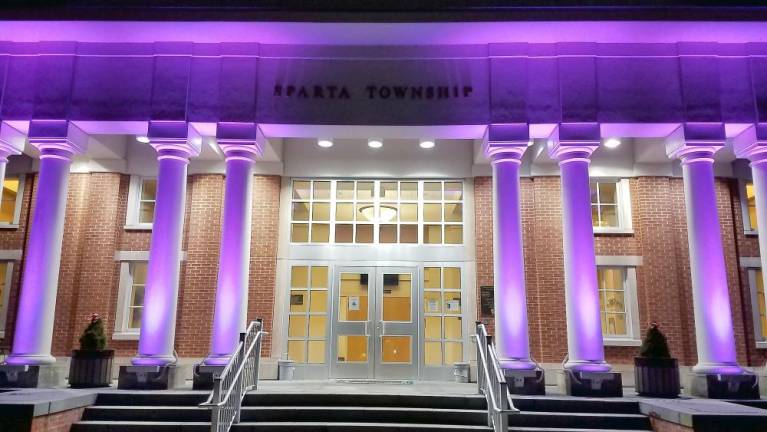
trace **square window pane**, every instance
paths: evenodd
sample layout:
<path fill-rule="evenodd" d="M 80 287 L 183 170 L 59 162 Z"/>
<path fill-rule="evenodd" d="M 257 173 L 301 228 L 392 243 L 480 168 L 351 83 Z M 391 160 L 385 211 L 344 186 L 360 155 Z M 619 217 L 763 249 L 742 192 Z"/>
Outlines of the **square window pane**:
<path fill-rule="evenodd" d="M 387 273 L 383 275 L 382 310 L 381 309 L 382 320 L 388 322 L 412 322 L 411 310 L 413 290 L 412 277 L 410 273 L 404 273 L 400 274 L 392 273 Z"/>
<path fill-rule="evenodd" d="M 307 363 L 314 364 L 325 364 L 325 341 L 319 341 L 313 340 L 308 342 L 308 348 Z"/>
<path fill-rule="evenodd" d="M 444 273 L 444 282 L 443 287 L 446 289 L 461 289 L 461 271 L 460 267 L 446 267 L 443 269 Z"/>
<path fill-rule="evenodd" d="M 369 280 L 367 273 L 350 273 L 341 273 L 339 304 L 339 321 L 367 321 L 368 313 Z"/>
<path fill-rule="evenodd" d="M 400 204 L 400 222 L 418 222 L 418 204 Z"/>
<path fill-rule="evenodd" d="M 442 200 L 442 182 L 424 182 L 424 189 L 423 200 Z"/>
<path fill-rule="evenodd" d="M 309 238 L 309 228 L 308 224 L 303 223 L 293 223 L 291 230 L 291 241 L 295 243 L 304 243 L 308 242 Z"/>
<path fill-rule="evenodd" d="M 442 222 L 442 204 L 436 203 L 428 203 L 423 205 L 423 220 L 426 222 Z"/>
<path fill-rule="evenodd" d="M 382 200 L 397 200 L 398 196 L 398 186 L 397 182 L 381 182 L 380 187 L 380 192 L 379 194 Z"/>
<path fill-rule="evenodd" d="M 397 225 L 379 225 L 379 243 L 397 243 Z"/>
<path fill-rule="evenodd" d="M 600 204 L 617 204 L 617 182 L 599 182 L 599 200 Z"/>
<path fill-rule="evenodd" d="M 444 220 L 447 222 L 463 222 L 463 205 L 459 203 L 447 203 L 444 207 Z"/>
<path fill-rule="evenodd" d="M 626 329 L 626 315 L 617 313 L 607 313 L 605 316 L 605 324 L 606 328 L 605 333 L 609 335 L 613 335 L 622 336 L 627 334 Z"/>
<path fill-rule="evenodd" d="M 2 200 L 0 203 L 0 222 L 9 223 L 9 224 L 14 222 L 14 216 L 16 205 L 15 201 L 11 200 Z M 149 222 L 151 223 L 151 219 Z"/>
<path fill-rule="evenodd" d="M 350 200 L 354 199 L 354 181 L 339 181 L 336 185 L 336 198 L 344 200 Z"/>
<path fill-rule="evenodd" d="M 357 204 L 356 220 L 364 222 L 373 222 L 375 217 L 375 208 L 374 204 L 370 203 L 364 204 Z"/>
<path fill-rule="evenodd" d="M 142 181 L 141 196 L 141 201 L 147 200 L 154 201 L 156 198 L 156 187 L 157 183 L 156 179 L 146 179 Z"/>
<path fill-rule="evenodd" d="M 317 312 L 327 312 L 327 298 L 328 292 L 324 290 L 312 290 L 311 295 L 310 312 L 316 313 Z"/>
<path fill-rule="evenodd" d="M 310 199 L 310 190 L 311 182 L 309 181 L 298 180 L 293 182 L 293 199 L 306 200 Z"/>
<path fill-rule="evenodd" d="M 602 226 L 599 218 L 599 206 L 596 204 L 592 204 L 591 210 L 592 226 L 595 227 L 600 227 Z"/>
<path fill-rule="evenodd" d="M 374 196 L 374 182 L 370 181 L 358 181 L 357 184 L 357 200 L 372 200 Z"/>
<path fill-rule="evenodd" d="M 441 267 L 424 267 L 424 289 L 437 289 L 441 288 Z"/>
<path fill-rule="evenodd" d="M 383 203 L 379 205 L 379 223 L 397 222 L 398 208 L 397 203 Z"/>
<path fill-rule="evenodd" d="M 418 200 L 418 182 L 400 182 L 400 199 L 405 200 Z"/>
<path fill-rule="evenodd" d="M 133 284 L 136 285 L 144 285 L 146 281 L 148 262 L 135 262 L 132 266 L 132 270 Z"/>
<path fill-rule="evenodd" d="M 309 221 L 309 203 L 305 202 L 294 202 L 292 206 L 292 220 L 297 221 Z"/>
<path fill-rule="evenodd" d="M 459 342 L 444 342 L 445 352 L 445 365 L 451 365 L 457 362 L 463 362 L 463 344 Z"/>
<path fill-rule="evenodd" d="M 304 363 L 306 360 L 305 345 L 305 341 L 301 340 L 302 341 L 288 341 L 288 357 L 292 360 L 297 363 Z"/>
<path fill-rule="evenodd" d="M 444 339 L 462 339 L 462 317 L 444 317 Z"/>
<path fill-rule="evenodd" d="M 135 307 L 130 309 L 129 328 L 134 329 L 140 329 L 141 325 L 141 320 L 143 307 Z"/>
<path fill-rule="evenodd" d="M 424 225 L 423 240 L 424 244 L 438 244 L 442 243 L 441 235 L 442 233 L 442 229 L 441 225 Z"/>
<path fill-rule="evenodd" d="M 400 225 L 400 243 L 411 243 L 413 244 L 418 243 L 418 225 Z"/>
<path fill-rule="evenodd" d="M 312 221 L 330 221 L 330 203 L 312 203 Z"/>
<path fill-rule="evenodd" d="M 320 337 L 324 339 L 326 328 L 326 315 L 311 315 L 309 318 L 309 337 L 316 338 Z"/>
<path fill-rule="evenodd" d="M 442 346 L 441 342 L 425 342 L 424 359 L 425 365 L 436 366 L 442 366 Z"/>
<path fill-rule="evenodd" d="M 311 268 L 311 289 L 322 288 L 327 288 L 328 278 L 328 268 L 325 266 L 315 266 Z"/>
<path fill-rule="evenodd" d="M 133 287 L 133 293 L 131 302 L 131 306 L 135 307 L 139 307 L 143 306 L 144 300 L 144 294 L 145 290 L 143 285 L 138 285 Z"/>
<path fill-rule="evenodd" d="M 624 269 L 613 267 L 604 267 L 598 269 L 599 286 L 603 289 L 618 290 L 624 290 Z"/>
<path fill-rule="evenodd" d="M 598 182 L 594 181 L 590 181 L 590 200 L 592 204 L 596 204 L 599 202 L 598 199 Z"/>
<path fill-rule="evenodd" d="M 313 195 L 314 199 L 319 200 L 326 200 L 330 199 L 330 181 L 315 181 L 313 185 L 314 185 Z"/>
<path fill-rule="evenodd" d="M 424 337 L 427 339 L 442 339 L 442 326 L 441 317 L 437 316 L 428 316 L 424 318 L 425 323 L 424 330 Z"/>
<path fill-rule="evenodd" d="M 354 215 L 354 207 L 353 203 L 336 203 L 336 221 L 353 221 Z"/>
<path fill-rule="evenodd" d="M 620 291 L 605 291 L 605 312 L 625 312 L 624 292 Z"/>
<path fill-rule="evenodd" d="M 320 224 L 314 223 L 316 224 L 312 224 L 311 235 L 311 241 L 314 243 L 328 243 L 329 239 L 330 225 L 328 224 Z"/>
<path fill-rule="evenodd" d="M 619 227 L 617 212 L 617 205 L 600 205 L 601 219 L 601 226 L 606 227 Z"/>
<path fill-rule="evenodd" d="M 335 243 L 353 243 L 353 225 L 349 224 L 336 224 L 335 231 Z"/>
<path fill-rule="evenodd" d="M 412 340 L 410 336 L 383 336 L 380 338 L 381 342 L 381 352 L 382 354 L 381 363 L 411 363 L 412 359 L 411 355 L 412 351 Z"/>
<path fill-rule="evenodd" d="M 445 225 L 445 239 L 444 243 L 449 244 L 463 244 L 462 232 L 463 234 L 463 229 L 462 225 Z"/>
<path fill-rule="evenodd" d="M 359 225 L 359 223 L 356 227 L 356 234 L 355 243 L 373 243 L 373 225 L 371 224 Z"/>
<path fill-rule="evenodd" d="M 155 202 L 141 202 L 139 208 L 139 223 L 153 223 L 153 219 L 155 206 Z M 7 212 L 11 215 L 10 219 L 13 220 L 12 212 L 7 209 L 3 209 L 3 213 Z"/>
<path fill-rule="evenodd" d="M 302 290 L 290 290 L 290 312 L 306 312 L 307 308 L 309 296 L 308 291 Z"/>
<path fill-rule="evenodd" d="M 438 314 L 442 312 L 442 308 L 441 293 L 438 291 L 424 291 L 424 312 L 427 313 Z"/>
<path fill-rule="evenodd" d="M 463 182 L 445 182 L 444 187 L 444 199 L 447 200 L 460 201 L 463 197 Z"/>
<path fill-rule="evenodd" d="M 337 353 L 337 362 L 367 362 L 368 344 L 368 337 L 359 335 L 344 335 L 338 336 Z"/>
<path fill-rule="evenodd" d="M 307 333 L 307 319 L 305 315 L 301 314 L 302 315 L 289 315 L 289 322 L 288 337 L 306 337 Z"/>
<path fill-rule="evenodd" d="M 304 288 L 308 287 L 308 266 L 293 266 L 291 269 L 291 288 Z"/>
<path fill-rule="evenodd" d="M 443 293 L 444 303 L 444 309 L 446 314 L 461 314 L 461 295 L 460 291 L 447 291 Z"/>

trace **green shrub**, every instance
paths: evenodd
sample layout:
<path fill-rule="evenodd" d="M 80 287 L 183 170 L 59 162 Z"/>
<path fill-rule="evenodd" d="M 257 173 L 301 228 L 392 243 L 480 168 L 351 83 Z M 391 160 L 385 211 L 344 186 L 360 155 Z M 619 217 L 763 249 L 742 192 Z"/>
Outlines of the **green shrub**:
<path fill-rule="evenodd" d="M 79 340 L 81 350 L 87 350 L 92 351 L 105 349 L 107 340 L 104 331 L 104 326 L 103 321 L 98 314 L 93 314 L 91 317 L 91 321 L 83 333 Z"/>
<path fill-rule="evenodd" d="M 669 358 L 671 357 L 667 341 L 665 335 L 661 332 L 657 323 L 651 323 L 651 324 L 647 331 L 639 351 L 639 355 L 642 357 L 653 358 Z"/>

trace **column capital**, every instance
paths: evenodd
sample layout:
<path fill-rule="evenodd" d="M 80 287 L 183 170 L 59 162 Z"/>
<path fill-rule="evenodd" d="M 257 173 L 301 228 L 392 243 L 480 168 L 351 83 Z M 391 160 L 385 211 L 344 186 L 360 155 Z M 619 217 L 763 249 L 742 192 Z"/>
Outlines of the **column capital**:
<path fill-rule="evenodd" d="M 158 152 L 158 159 L 170 158 L 188 161 L 189 158 L 197 156 L 200 154 L 202 143 L 202 135 L 189 123 L 182 121 L 149 121 L 148 134 L 151 146 Z"/>
<path fill-rule="evenodd" d="M 7 162 L 8 156 L 21 154 L 26 140 L 26 135 L 6 122 L 2 122 L 0 125 L 0 162 Z"/>
<path fill-rule="evenodd" d="M 767 123 L 758 123 L 749 126 L 742 132 L 733 139 L 733 147 L 735 154 L 738 158 L 742 158 L 750 160 L 752 165 L 756 164 L 760 164 L 767 161 Z"/>
<path fill-rule="evenodd" d="M 69 160 L 76 154 L 84 153 L 87 147 L 88 139 L 88 135 L 73 123 L 66 120 L 31 120 L 29 124 L 28 138 L 31 145 L 38 149 L 41 153 L 40 159 L 49 158 L 56 158 Z"/>
<path fill-rule="evenodd" d="M 263 156 L 263 150 L 265 138 L 257 124 L 253 123 L 229 122 L 219 122 L 217 126 L 217 131 L 216 136 L 218 144 L 226 156 L 226 160 L 239 160 L 254 161 Z"/>
<path fill-rule="evenodd" d="M 560 164 L 573 161 L 584 161 L 588 162 L 591 155 L 600 145 L 601 138 L 600 127 L 598 123 L 560 123 L 554 130 L 548 139 L 547 146 L 549 156 L 558 161 Z"/>
<path fill-rule="evenodd" d="M 666 150 L 668 157 L 676 159 L 680 159 L 683 164 L 694 162 L 709 162 L 713 163 L 713 155 L 718 151 L 724 147 L 726 138 L 724 123 L 684 123 L 670 135 L 666 143 Z"/>
<path fill-rule="evenodd" d="M 505 124 L 492 124 L 488 126 L 482 143 L 484 155 L 489 158 L 492 164 L 503 162 L 511 162 L 520 163 L 526 149 L 531 145 L 531 141 L 529 131 L 529 125 L 525 123 L 509 123 Z"/>

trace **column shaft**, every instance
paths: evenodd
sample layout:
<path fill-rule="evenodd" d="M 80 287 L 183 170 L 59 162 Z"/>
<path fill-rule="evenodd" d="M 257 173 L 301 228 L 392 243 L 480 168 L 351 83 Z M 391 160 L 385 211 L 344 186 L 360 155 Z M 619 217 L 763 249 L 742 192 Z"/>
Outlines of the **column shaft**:
<path fill-rule="evenodd" d="M 222 365 L 226 363 L 239 342 L 239 333 L 245 331 L 248 299 L 248 286 L 251 237 L 252 191 L 254 159 L 245 156 L 227 158 L 222 232 L 219 262 L 218 278 L 210 354 L 204 363 L 211 365 Z"/>
<path fill-rule="evenodd" d="M 589 159 L 585 157 L 573 157 L 560 160 L 563 213 L 563 229 L 566 311 L 568 331 L 568 350 L 569 358 L 566 367 L 572 370 L 583 371 L 605 371 L 611 368 L 604 360 L 604 353 L 600 314 L 600 308 L 591 212 L 589 168 Z"/>
<path fill-rule="evenodd" d="M 183 227 L 186 194 L 188 154 L 168 149 L 159 149 L 158 164 L 157 195 L 144 297 L 144 302 L 138 356 L 131 361 L 136 365 L 163 365 L 175 362 L 174 345 Z"/>
<path fill-rule="evenodd" d="M 21 289 L 12 352 L 6 361 L 10 364 L 39 364 L 52 363 L 56 360 L 51 354 L 56 298 L 62 245 L 71 154 L 61 150 L 41 149 L 37 192 L 28 242 L 26 247 Z M 5 166 L 3 162 L 3 174 Z"/>

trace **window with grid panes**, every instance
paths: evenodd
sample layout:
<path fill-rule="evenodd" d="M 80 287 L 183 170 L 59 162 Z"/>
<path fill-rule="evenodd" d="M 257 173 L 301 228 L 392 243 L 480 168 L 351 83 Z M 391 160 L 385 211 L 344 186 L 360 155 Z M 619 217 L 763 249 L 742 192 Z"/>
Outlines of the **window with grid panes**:
<path fill-rule="evenodd" d="M 424 267 L 424 297 L 423 302 L 424 314 L 424 365 L 429 366 L 436 366 L 449 365 L 463 361 L 463 341 L 462 336 L 463 326 L 461 312 L 461 269 L 457 267 Z"/>
<path fill-rule="evenodd" d="M 754 280 L 756 291 L 756 303 L 758 311 L 758 323 L 756 323 L 761 332 L 761 341 L 767 340 L 767 300 L 765 297 L 765 291 L 762 270 L 758 269 L 754 273 L 755 280 Z"/>
<path fill-rule="evenodd" d="M 16 176 L 6 176 L 3 182 L 2 196 L 0 202 L 0 223 L 7 224 L 13 224 L 18 222 L 16 219 L 16 213 L 17 201 L 21 195 L 20 190 L 21 184 L 20 177 Z"/>
<path fill-rule="evenodd" d="M 156 189 L 157 181 L 153 178 L 146 178 L 142 179 L 141 178 L 139 200 L 138 223 L 145 224 L 149 224 L 153 223 L 154 213 L 156 198 Z"/>
<path fill-rule="evenodd" d="M 594 227 L 609 227 L 611 228 L 620 227 L 619 207 L 618 198 L 618 183 L 615 181 L 597 181 L 591 180 L 591 191 L 592 222 Z"/>
<path fill-rule="evenodd" d="M 130 262 L 130 269 L 131 283 L 127 314 L 126 313 L 127 321 L 126 329 L 138 331 L 141 326 L 141 320 L 144 302 L 144 291 L 147 273 L 147 262 L 142 261 Z"/>
<path fill-rule="evenodd" d="M 291 266 L 288 324 L 288 357 L 297 363 L 322 364 L 326 362 L 325 353 L 327 321 L 328 295 L 328 266 Z"/>
<path fill-rule="evenodd" d="M 757 218 L 756 211 L 755 192 L 753 182 L 746 182 L 745 185 L 746 214 L 745 223 L 747 231 L 757 231 Z"/>
<path fill-rule="evenodd" d="M 626 269 L 621 267 L 599 267 L 597 271 L 598 277 L 600 304 L 600 311 L 603 335 L 606 337 L 629 337 L 629 322 L 626 298 Z"/>

